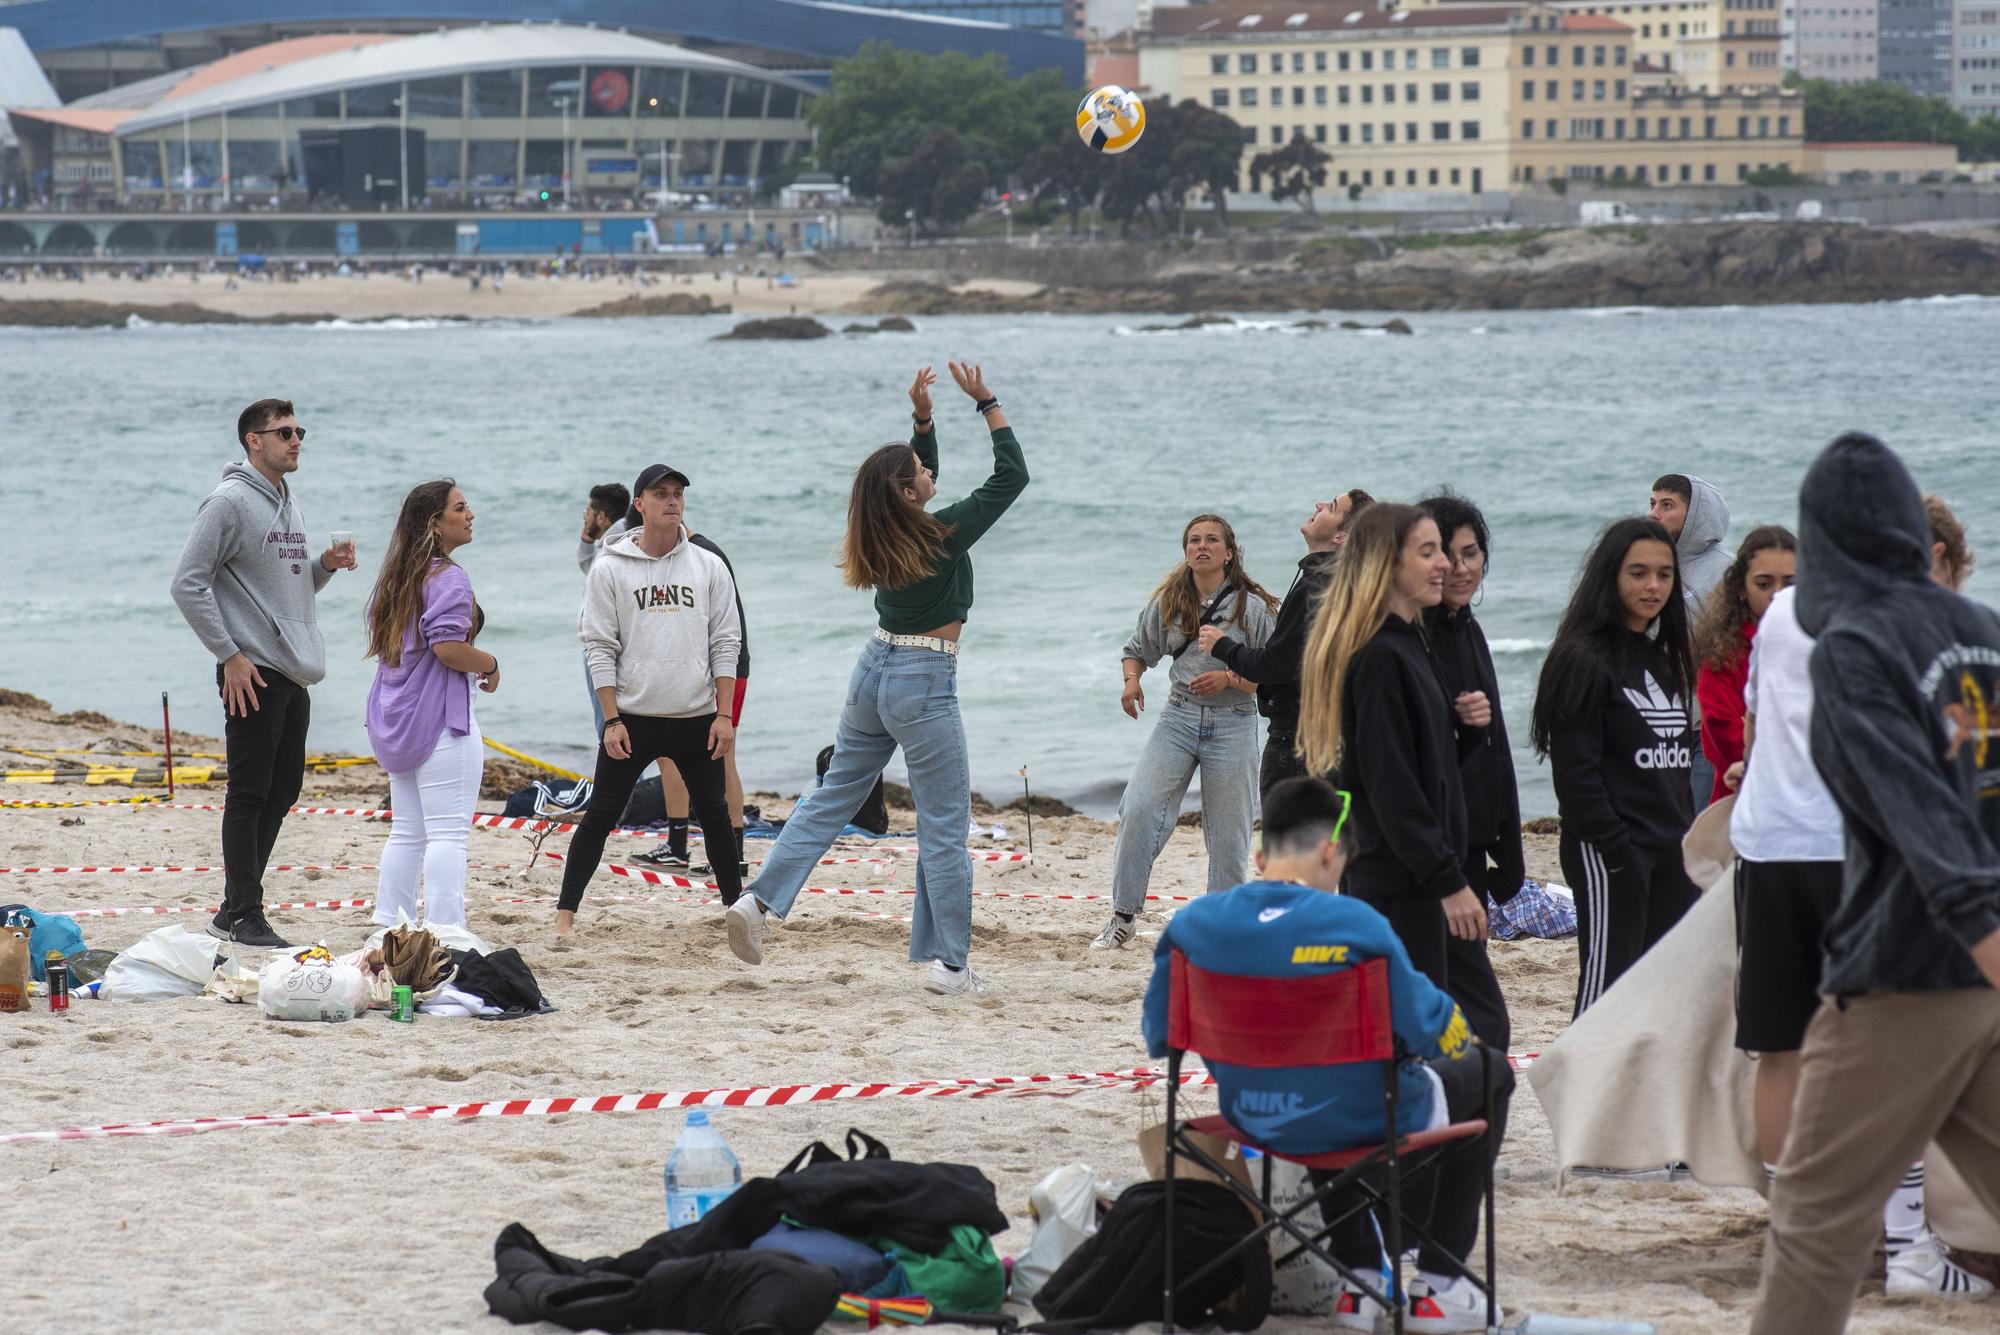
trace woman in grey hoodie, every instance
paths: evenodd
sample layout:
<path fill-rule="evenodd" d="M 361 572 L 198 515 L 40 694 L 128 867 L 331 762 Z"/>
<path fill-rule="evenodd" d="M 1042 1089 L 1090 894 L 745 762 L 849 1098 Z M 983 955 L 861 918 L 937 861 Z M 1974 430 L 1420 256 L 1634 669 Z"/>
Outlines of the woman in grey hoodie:
<path fill-rule="evenodd" d="M 1163 657 L 1171 658 L 1169 699 L 1121 801 L 1113 871 L 1113 915 L 1092 944 L 1095 949 L 1120 949 L 1135 936 L 1135 914 L 1143 907 L 1152 868 L 1173 830 L 1183 798 L 1196 771 L 1200 771 L 1204 840 L 1210 857 L 1208 891 L 1234 887 L 1246 872 L 1257 799 L 1258 762 L 1255 687 L 1198 647 L 1198 633 L 1204 625 L 1226 626 L 1232 639 L 1253 650 L 1262 647 L 1272 631 L 1277 600 L 1248 575 L 1232 527 L 1220 515 L 1202 514 L 1189 521 L 1182 533 L 1183 560 L 1152 592 L 1122 653 L 1123 709 L 1135 720 L 1144 709 L 1141 675 Z"/>

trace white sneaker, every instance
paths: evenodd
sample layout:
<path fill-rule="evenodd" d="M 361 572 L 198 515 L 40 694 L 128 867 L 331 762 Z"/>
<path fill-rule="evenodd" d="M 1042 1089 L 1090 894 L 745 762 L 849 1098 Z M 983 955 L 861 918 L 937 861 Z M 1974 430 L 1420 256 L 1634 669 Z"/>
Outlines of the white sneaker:
<path fill-rule="evenodd" d="M 940 960 L 933 960 L 930 965 L 924 989 L 933 994 L 946 995 L 982 995 L 991 991 L 988 982 L 969 967 L 956 970 L 949 969 Z"/>
<path fill-rule="evenodd" d="M 1343 1278 L 1339 1282 L 1339 1290 L 1331 1324 L 1337 1329 L 1347 1330 L 1374 1331 L 1387 1322 L 1388 1309 Z"/>
<path fill-rule="evenodd" d="M 1090 945 L 1092 950 L 1110 950 L 1121 949 L 1136 936 L 1136 919 L 1129 919 L 1114 913 L 1106 925 Z"/>
<path fill-rule="evenodd" d="M 1926 1229 L 1914 1243 L 1889 1255 L 1886 1264 L 1886 1290 L 1889 1295 L 1935 1297 L 1953 1301 L 1977 1301 L 1990 1297 L 1995 1289 L 1992 1283 L 1967 1271 L 1948 1258 L 1949 1249 L 1937 1235 Z"/>
<path fill-rule="evenodd" d="M 731 950 L 742 961 L 752 964 L 761 964 L 764 956 L 763 945 L 767 929 L 765 921 L 766 914 L 760 902 L 747 891 L 726 909 L 724 914 Z"/>
<path fill-rule="evenodd" d="M 1435 1288 L 1421 1279 L 1411 1280 L 1408 1289 L 1408 1311 L 1404 1325 L 1407 1332 L 1485 1332 L 1488 1328 L 1486 1319 L 1487 1299 L 1478 1286 L 1459 1276 L 1443 1288 Z M 1497 1312 L 1499 1326 L 1505 1324 L 1505 1314 Z"/>

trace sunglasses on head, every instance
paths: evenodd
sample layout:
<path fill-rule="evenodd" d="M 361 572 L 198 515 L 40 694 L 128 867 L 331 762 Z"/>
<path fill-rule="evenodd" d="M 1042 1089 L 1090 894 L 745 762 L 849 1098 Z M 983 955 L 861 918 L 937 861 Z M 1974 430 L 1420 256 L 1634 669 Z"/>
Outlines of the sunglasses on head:
<path fill-rule="evenodd" d="M 276 428 L 270 428 L 252 432 L 251 434 L 277 434 L 282 441 L 289 443 L 295 439 L 302 443 L 306 435 L 306 429 L 302 427 L 285 426 Z"/>

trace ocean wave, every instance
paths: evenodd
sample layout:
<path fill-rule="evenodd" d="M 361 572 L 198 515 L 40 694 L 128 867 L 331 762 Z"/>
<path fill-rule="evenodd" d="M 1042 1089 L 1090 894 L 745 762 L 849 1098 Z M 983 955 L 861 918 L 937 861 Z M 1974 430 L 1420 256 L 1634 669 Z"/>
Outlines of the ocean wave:
<path fill-rule="evenodd" d="M 1238 318 L 1231 318 L 1227 320 L 1184 326 L 1116 326 L 1112 332 L 1118 336 L 1227 335 L 1247 333 L 1266 333 L 1299 334 L 1313 332 L 1312 327 L 1303 327 L 1296 322 L 1283 320 L 1253 320 Z"/>
<path fill-rule="evenodd" d="M 391 317 L 372 320 L 351 320 L 339 318 L 314 322 L 311 327 L 315 329 L 334 330 L 412 330 L 440 328 L 467 322 L 460 320 L 419 317 L 415 318 Z"/>
<path fill-rule="evenodd" d="M 1491 651 L 1496 654 L 1520 654 L 1544 652 L 1549 646 L 1550 641 L 1533 638 L 1503 638 L 1489 639 L 1488 644 Z"/>
<path fill-rule="evenodd" d="M 1634 305 L 1596 308 L 1580 308 L 1573 313 L 1590 318 L 1605 318 L 1623 316 L 1638 316 L 1663 312 L 1668 308 L 1657 306 Z"/>
<path fill-rule="evenodd" d="M 1993 302 L 1996 298 L 1988 294 L 1944 294 L 1893 300 L 1882 304 L 1897 305 L 1948 305 Z"/>

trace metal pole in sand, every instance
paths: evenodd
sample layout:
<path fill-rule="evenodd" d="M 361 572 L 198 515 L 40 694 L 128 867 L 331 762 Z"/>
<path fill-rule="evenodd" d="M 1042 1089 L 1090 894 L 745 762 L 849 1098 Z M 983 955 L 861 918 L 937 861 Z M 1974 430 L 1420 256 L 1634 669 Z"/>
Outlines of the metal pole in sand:
<path fill-rule="evenodd" d="M 1032 801 L 1029 789 L 1028 770 L 1024 764 L 1019 771 L 1023 781 L 1024 798 L 1023 804 L 1026 815 L 1029 858 L 1032 862 L 1033 855 L 1032 810 Z"/>
<path fill-rule="evenodd" d="M 163 691 L 162 696 L 163 726 L 163 734 L 169 802 L 174 799 L 174 770 L 173 747 L 171 730 L 169 698 L 168 693 Z"/>

